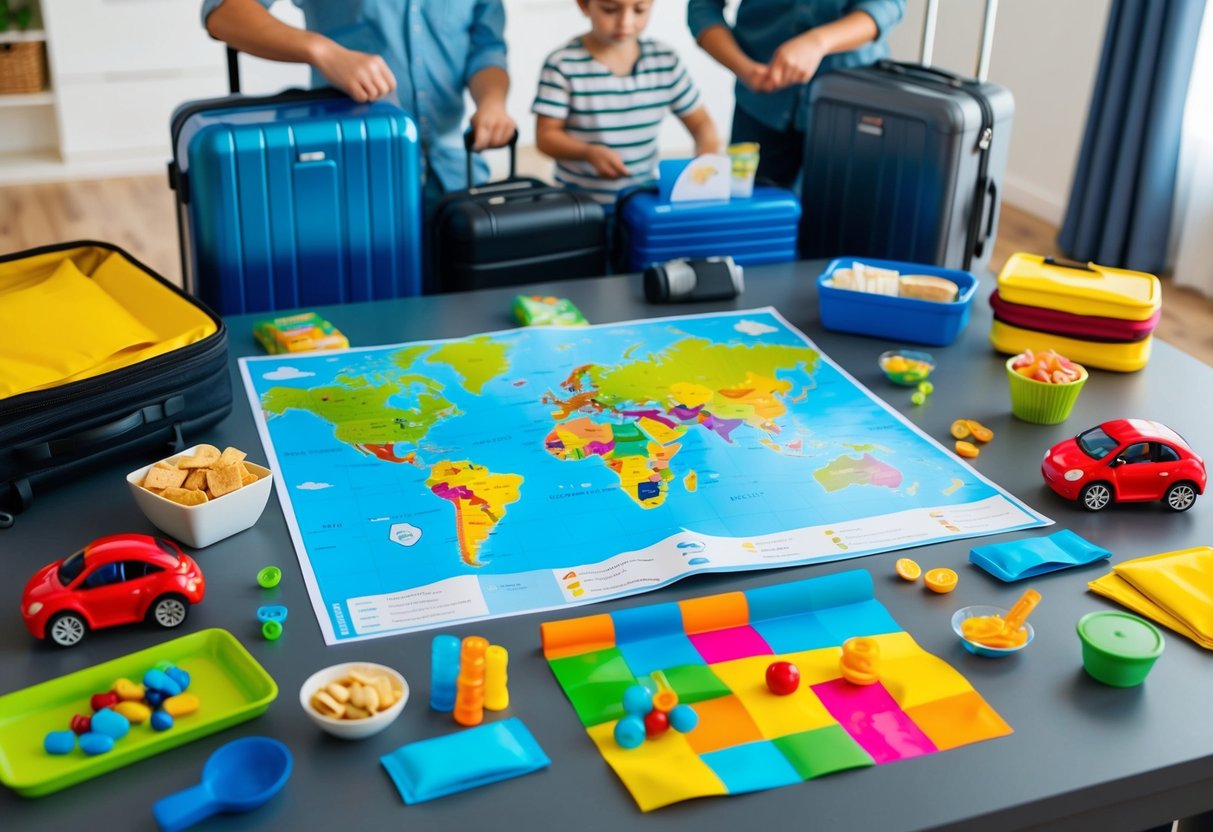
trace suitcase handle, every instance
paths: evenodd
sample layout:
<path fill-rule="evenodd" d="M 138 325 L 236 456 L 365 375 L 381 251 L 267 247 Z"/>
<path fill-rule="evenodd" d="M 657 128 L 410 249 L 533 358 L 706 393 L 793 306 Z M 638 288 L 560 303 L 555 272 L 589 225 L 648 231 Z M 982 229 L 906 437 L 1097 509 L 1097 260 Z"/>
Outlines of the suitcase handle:
<path fill-rule="evenodd" d="M 952 72 L 934 67 L 882 59 L 875 64 L 879 69 L 900 75 L 927 77 L 957 88 L 961 87 L 969 80 Z"/>
<path fill-rule="evenodd" d="M 1063 258 L 1059 259 L 1052 256 L 1048 256 L 1043 259 L 1044 265 L 1093 273 L 1094 274 L 1102 274 L 1096 269 L 1092 268 L 1087 264 L 1076 261 L 1067 260 Z"/>
<path fill-rule="evenodd" d="M 87 451 L 96 445 L 109 442 L 144 425 L 164 420 L 184 410 L 185 402 L 184 396 L 174 396 L 161 403 L 145 406 L 128 415 L 103 425 L 88 429 L 74 435 L 14 449 L 14 457 L 28 464 L 43 464 L 64 457 L 70 456 L 82 450 Z M 182 445 L 179 427 L 175 432 L 178 446 Z"/>
<path fill-rule="evenodd" d="M 992 235 L 996 216 L 996 207 L 998 203 L 998 189 L 993 177 L 987 179 L 987 184 L 984 190 L 988 207 L 986 211 L 986 221 L 979 232 L 974 251 L 974 257 L 980 259 L 983 255 L 986 244 Z"/>
<path fill-rule="evenodd" d="M 463 135 L 463 141 L 467 155 L 466 160 L 467 188 L 475 187 L 472 174 L 474 153 L 473 148 L 473 132 L 470 128 Z M 507 180 L 513 180 L 516 175 L 516 146 L 520 135 L 516 129 L 506 145 L 509 152 L 509 172 Z"/>

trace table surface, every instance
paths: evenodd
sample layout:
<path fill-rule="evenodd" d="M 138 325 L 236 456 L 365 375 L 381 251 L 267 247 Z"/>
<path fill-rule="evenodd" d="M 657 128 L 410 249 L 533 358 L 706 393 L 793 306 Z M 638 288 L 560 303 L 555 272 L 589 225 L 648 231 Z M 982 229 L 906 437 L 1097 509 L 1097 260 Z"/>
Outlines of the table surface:
<path fill-rule="evenodd" d="M 1209 718 L 1213 656 L 1168 631 L 1166 650 L 1142 687 L 1114 690 L 1085 676 L 1074 626 L 1081 614 L 1111 606 L 1086 590 L 1086 582 L 1106 572 L 1106 564 L 1054 573 L 1031 582 L 1044 596 L 1032 619 L 1037 636 L 1025 653 L 1001 661 L 966 654 L 949 627 L 951 612 L 973 602 L 1009 606 L 1025 586 L 1003 584 L 966 562 L 971 540 L 833 563 L 756 572 L 694 576 L 658 591 L 608 603 L 603 611 L 805 579 L 862 567 L 872 572 L 878 598 L 920 645 L 954 665 L 1014 728 L 1013 735 L 901 763 L 847 772 L 751 795 L 689 801 L 643 816 L 593 746 L 542 659 L 538 624 L 553 614 L 526 615 L 450 629 L 458 635 L 481 634 L 510 649 L 511 714 L 523 719 L 553 761 L 547 771 L 421 805 L 404 806 L 378 762 L 379 756 L 409 742 L 449 733 L 457 726 L 428 708 L 430 632 L 325 648 L 275 495 L 255 527 L 198 553 L 208 581 L 207 599 L 193 610 L 182 632 L 218 626 L 232 631 L 277 680 L 280 698 L 259 718 L 46 797 L 26 799 L 0 789 L 0 827 L 16 829 L 76 829 L 102 817 L 113 828 L 155 829 L 149 808 L 156 799 L 196 783 L 208 754 L 238 736 L 267 735 L 283 741 L 294 751 L 295 770 L 283 793 L 254 813 L 214 818 L 199 828 L 343 829 L 347 827 L 467 830 L 478 828 L 611 830 L 640 824 L 697 832 L 763 826 L 869 830 L 978 829 L 1132 830 L 1213 808 L 1213 719 Z M 1178 516 L 1157 503 L 1120 505 L 1094 516 L 1055 496 L 1043 485 L 1038 462 L 1048 446 L 1102 420 L 1126 416 L 1163 420 L 1205 451 L 1213 447 L 1213 369 L 1160 342 L 1147 368 L 1133 375 L 1094 371 L 1067 423 L 1046 428 L 1011 417 L 1003 361 L 989 346 L 988 277 L 979 288 L 970 323 L 955 345 L 935 349 L 934 393 L 923 407 L 912 406 L 908 389 L 889 386 L 875 363 L 881 351 L 904 344 L 823 331 L 819 322 L 815 280 L 822 264 L 812 262 L 750 268 L 744 294 L 732 301 L 666 306 L 644 304 L 632 279 L 616 277 L 543 284 L 534 291 L 571 298 L 593 322 L 773 306 L 848 371 L 934 437 L 947 442 L 949 423 L 959 417 L 979 419 L 997 434 L 973 466 L 1058 523 L 1052 527 L 982 539 L 984 543 L 1069 529 L 1113 551 L 1116 561 L 1213 541 L 1213 495 Z M 97 631 L 76 649 L 59 651 L 33 641 L 16 615 L 23 583 L 38 567 L 105 533 L 155 531 L 132 502 L 122 477 L 143 462 L 134 460 L 43 494 L 0 538 L 0 557 L 12 578 L 0 585 L 0 609 L 10 611 L 0 635 L 0 692 L 5 693 L 162 642 L 166 634 L 142 625 Z M 320 733 L 301 711 L 296 692 L 318 667 L 346 660 L 374 660 L 398 668 L 414 686 L 414 698 L 396 723 L 368 741 L 344 742 Z M 510 303 L 516 289 L 317 308 L 359 347 L 510 329 Z M 235 359 L 260 352 L 251 336 L 254 315 L 229 319 L 234 412 L 199 440 L 250 449 L 253 460 L 263 456 Z M 949 566 L 961 575 L 952 595 L 937 596 L 894 578 L 893 561 L 908 554 L 926 567 Z M 263 603 L 284 603 L 294 612 L 280 642 L 262 641 L 254 612 Z M 254 582 L 257 569 L 272 562 L 284 567 L 285 577 L 272 601 Z"/>

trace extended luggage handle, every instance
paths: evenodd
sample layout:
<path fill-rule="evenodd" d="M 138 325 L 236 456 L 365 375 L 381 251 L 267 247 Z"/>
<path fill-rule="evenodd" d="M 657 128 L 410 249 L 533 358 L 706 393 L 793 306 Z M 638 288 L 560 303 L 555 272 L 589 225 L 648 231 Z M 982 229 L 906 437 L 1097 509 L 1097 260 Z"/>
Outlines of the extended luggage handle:
<path fill-rule="evenodd" d="M 982 25 L 982 37 L 979 49 L 975 78 L 983 83 L 987 80 L 994 35 L 994 29 L 997 13 L 998 0 L 986 0 Z M 929 66 L 932 61 L 938 10 L 938 0 L 927 0 L 920 51 L 920 61 L 925 66 Z"/>
<path fill-rule="evenodd" d="M 463 141 L 466 153 L 466 163 L 467 185 L 469 189 L 474 187 L 473 172 L 473 158 L 476 153 L 473 149 L 474 135 L 470 127 L 463 135 Z M 516 175 L 516 147 L 520 134 L 516 128 L 506 145 L 509 152 L 509 172 L 507 180 L 513 180 Z"/>
<path fill-rule="evenodd" d="M 887 59 L 881 59 L 875 64 L 878 68 L 895 74 L 925 76 L 954 87 L 960 87 L 973 81 L 950 71 L 930 66 L 895 61 Z"/>

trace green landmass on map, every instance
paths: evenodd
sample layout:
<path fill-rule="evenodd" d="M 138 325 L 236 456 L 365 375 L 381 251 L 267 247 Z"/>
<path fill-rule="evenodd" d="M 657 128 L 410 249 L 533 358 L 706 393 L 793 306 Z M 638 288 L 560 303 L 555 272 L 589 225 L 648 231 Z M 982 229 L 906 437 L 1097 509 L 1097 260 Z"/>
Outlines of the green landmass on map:
<path fill-rule="evenodd" d="M 403 392 L 409 386 L 396 382 L 386 382 L 375 386 L 355 387 L 344 385 L 329 385 L 308 389 L 279 386 L 267 390 L 262 397 L 262 407 L 268 414 L 281 415 L 291 409 L 302 410 L 332 424 L 337 440 L 354 445 L 385 445 L 401 442 L 415 444 L 422 440 L 436 423 L 459 412 L 453 403 L 442 395 L 442 385 L 420 376 L 409 376 L 410 381 L 423 380 L 427 389 L 416 396 L 416 406 L 406 409 L 388 405 L 389 399 Z"/>
<path fill-rule="evenodd" d="M 509 346 L 506 342 L 493 340 L 484 334 L 467 340 L 450 342 L 434 350 L 426 359 L 429 363 L 445 363 L 460 377 L 462 386 L 470 393 L 478 396 L 487 382 L 505 373 L 509 368 L 508 352 Z"/>
<path fill-rule="evenodd" d="M 898 469 L 864 452 L 861 457 L 841 456 L 814 472 L 814 477 L 827 492 L 834 492 L 850 486 L 868 485 L 896 489 L 902 484 L 903 476 Z"/>

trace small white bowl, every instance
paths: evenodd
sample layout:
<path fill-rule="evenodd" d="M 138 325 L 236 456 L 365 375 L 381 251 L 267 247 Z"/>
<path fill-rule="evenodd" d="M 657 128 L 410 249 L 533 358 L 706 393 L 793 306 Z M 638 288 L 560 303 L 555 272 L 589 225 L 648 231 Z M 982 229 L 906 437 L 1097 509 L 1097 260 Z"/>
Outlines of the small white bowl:
<path fill-rule="evenodd" d="M 409 697 L 409 686 L 402 675 L 390 667 L 368 662 L 346 662 L 327 667 L 312 674 L 301 686 L 299 697 L 301 707 L 314 723 L 329 734 L 344 739 L 353 740 L 366 738 L 384 730 L 400 715 Z M 384 675 L 391 679 L 393 688 L 400 696 L 390 708 L 363 719 L 339 719 L 322 714 L 311 705 L 311 698 L 316 692 L 331 682 L 339 681 L 349 675 L 350 671 L 357 671 L 369 676 Z"/>
<path fill-rule="evenodd" d="M 268 501 L 272 483 L 272 472 L 268 469 L 245 460 L 244 465 L 259 480 L 213 500 L 196 506 L 187 506 L 176 503 L 140 486 L 154 463 L 129 473 L 126 477 L 131 492 L 137 505 L 154 525 L 172 537 L 193 548 L 202 548 L 253 526 L 261 515 Z M 194 455 L 197 445 L 167 459 Z"/>

